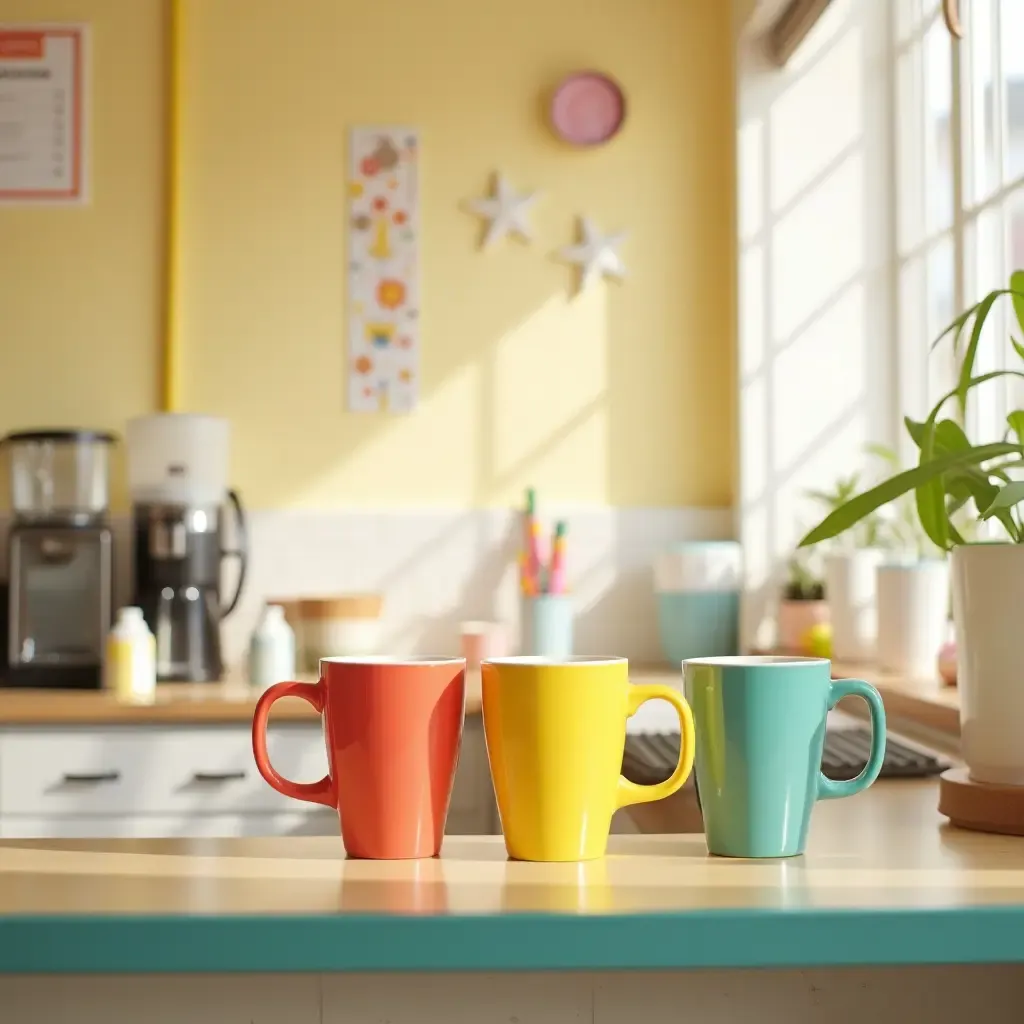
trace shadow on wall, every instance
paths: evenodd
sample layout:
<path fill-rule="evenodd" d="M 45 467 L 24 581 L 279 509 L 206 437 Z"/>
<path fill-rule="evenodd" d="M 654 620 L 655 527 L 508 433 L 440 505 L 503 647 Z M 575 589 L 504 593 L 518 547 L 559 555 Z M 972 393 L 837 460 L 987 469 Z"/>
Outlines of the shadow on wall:
<path fill-rule="evenodd" d="M 742 634 L 746 645 L 771 645 L 775 606 L 784 562 L 816 513 L 805 497 L 807 488 L 827 486 L 860 462 L 864 443 L 890 434 L 887 351 L 892 305 L 885 264 L 889 142 L 886 136 L 885 0 L 841 0 L 832 5 L 785 71 L 765 67 L 750 44 L 740 40 L 740 123 L 739 132 L 741 535 L 745 550 L 747 585 Z"/>

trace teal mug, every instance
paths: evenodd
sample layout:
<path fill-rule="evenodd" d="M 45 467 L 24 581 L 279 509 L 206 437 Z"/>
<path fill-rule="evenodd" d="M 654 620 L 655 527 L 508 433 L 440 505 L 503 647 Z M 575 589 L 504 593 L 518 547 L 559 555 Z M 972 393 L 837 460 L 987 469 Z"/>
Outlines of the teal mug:
<path fill-rule="evenodd" d="M 885 753 L 886 733 L 884 705 L 877 690 L 863 680 L 832 680 L 829 660 L 791 657 L 717 657 L 683 661 L 684 693 L 693 713 L 696 736 L 695 770 L 709 853 L 742 858 L 782 858 L 804 853 L 810 816 L 816 800 L 851 796 L 869 787 L 878 776 Z M 828 712 L 841 698 L 851 695 L 862 697 L 868 704 L 873 731 L 869 759 L 859 777 L 849 781 L 831 781 L 820 771 Z"/>

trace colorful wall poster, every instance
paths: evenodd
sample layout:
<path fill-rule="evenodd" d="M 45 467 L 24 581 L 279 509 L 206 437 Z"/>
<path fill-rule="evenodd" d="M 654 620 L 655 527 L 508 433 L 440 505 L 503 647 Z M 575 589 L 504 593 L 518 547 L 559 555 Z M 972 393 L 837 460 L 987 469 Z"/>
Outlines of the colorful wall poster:
<path fill-rule="evenodd" d="M 0 25 L 0 204 L 40 202 L 75 203 L 85 200 L 85 92 L 86 28 L 81 26 L 60 26 Z"/>
<path fill-rule="evenodd" d="M 350 139 L 350 176 L 348 186 L 348 380 L 349 410 L 359 412 L 409 412 L 415 408 L 419 390 L 419 145 L 416 131 L 400 127 L 354 127 Z"/>

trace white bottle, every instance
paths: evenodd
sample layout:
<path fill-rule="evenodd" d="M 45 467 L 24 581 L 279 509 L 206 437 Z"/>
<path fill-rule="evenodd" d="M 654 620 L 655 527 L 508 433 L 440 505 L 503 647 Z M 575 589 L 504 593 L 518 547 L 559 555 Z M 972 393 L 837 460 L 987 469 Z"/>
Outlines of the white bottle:
<path fill-rule="evenodd" d="M 142 702 L 151 701 L 155 698 L 156 682 L 156 650 L 155 639 L 143 617 L 142 610 L 137 607 L 124 607 L 119 610 L 116 622 L 108 635 L 105 662 L 105 686 L 113 692 L 119 700 Z"/>
<path fill-rule="evenodd" d="M 275 683 L 295 679 L 295 635 L 284 615 L 284 608 L 278 605 L 267 605 L 251 638 L 249 656 L 249 678 L 253 686 L 265 688 Z"/>

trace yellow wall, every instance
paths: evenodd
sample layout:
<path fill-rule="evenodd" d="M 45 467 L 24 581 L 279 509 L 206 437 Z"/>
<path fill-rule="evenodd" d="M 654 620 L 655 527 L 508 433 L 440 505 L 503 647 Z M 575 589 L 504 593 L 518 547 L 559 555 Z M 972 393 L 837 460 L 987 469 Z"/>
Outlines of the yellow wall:
<path fill-rule="evenodd" d="M 187 101 L 184 142 L 183 406 L 231 417 L 235 482 L 251 505 L 490 504 L 518 501 L 524 485 L 535 484 L 546 498 L 645 506 L 728 504 L 733 497 L 733 109 L 730 4 L 686 0 L 187 0 Z M 160 262 L 164 4 L 159 0 L 0 0 L 0 20 L 86 20 L 94 25 L 93 204 L 85 210 L 0 210 L 0 427 L 75 421 L 119 428 L 126 417 L 152 407 L 157 391 Z M 374 122 L 416 124 L 422 137 L 423 391 L 420 409 L 409 417 L 348 414 L 344 405 L 344 172 L 348 125 Z M 604 149 L 580 152 L 559 144 L 545 128 L 542 99 L 562 74 L 589 65 L 611 72 L 625 85 L 629 107 L 625 132 Z M 459 209 L 500 168 L 518 188 L 539 188 L 534 243 L 478 252 L 479 223 Z M 589 214 L 606 230 L 625 229 L 628 280 L 571 298 L 572 273 L 549 254 L 572 241 L 576 214 Z"/>

